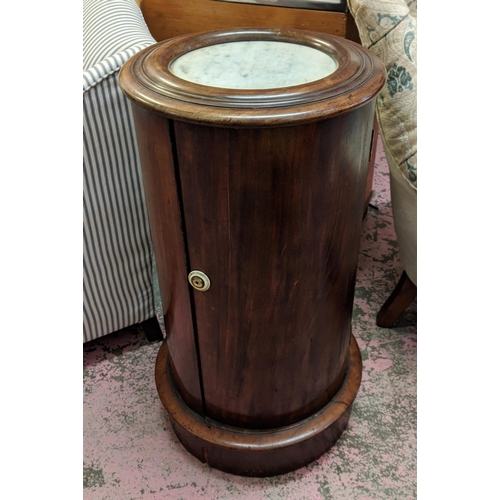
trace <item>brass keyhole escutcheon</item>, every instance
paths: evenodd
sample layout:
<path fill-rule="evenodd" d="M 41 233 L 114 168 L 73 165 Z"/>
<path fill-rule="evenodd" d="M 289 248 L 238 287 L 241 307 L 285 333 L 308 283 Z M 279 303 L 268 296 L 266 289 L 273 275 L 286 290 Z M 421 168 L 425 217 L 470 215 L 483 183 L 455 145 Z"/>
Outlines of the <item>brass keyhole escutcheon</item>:
<path fill-rule="evenodd" d="M 188 278 L 189 282 L 193 288 L 199 291 L 207 291 L 210 287 L 210 280 L 206 274 L 198 270 L 194 270 L 189 273 Z"/>

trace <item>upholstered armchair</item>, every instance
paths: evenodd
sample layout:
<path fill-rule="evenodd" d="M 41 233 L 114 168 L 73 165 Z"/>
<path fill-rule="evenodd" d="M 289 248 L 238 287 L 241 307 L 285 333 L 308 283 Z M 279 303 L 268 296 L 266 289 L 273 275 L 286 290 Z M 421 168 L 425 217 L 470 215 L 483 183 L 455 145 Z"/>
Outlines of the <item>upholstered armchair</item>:
<path fill-rule="evenodd" d="M 377 325 L 383 327 L 392 327 L 397 319 L 412 302 L 417 292 L 417 92 L 417 0 L 348 0 L 349 9 L 355 20 L 362 44 L 381 58 L 387 70 L 387 84 L 377 98 L 376 111 L 385 152 L 390 171 L 391 197 L 394 222 L 398 243 L 400 256 L 404 271 L 396 287 L 381 309 L 377 317 Z"/>
<path fill-rule="evenodd" d="M 83 217 L 84 246 L 83 265 L 84 316 L 83 341 L 88 341 L 137 323 L 144 325 L 149 341 L 162 338 L 155 316 L 153 278 L 154 261 L 134 127 L 129 103 L 118 86 L 118 72 L 126 60 L 142 49 L 155 43 L 146 25 L 137 3 L 133 0 L 83 0 L 83 178 L 84 182 Z"/>

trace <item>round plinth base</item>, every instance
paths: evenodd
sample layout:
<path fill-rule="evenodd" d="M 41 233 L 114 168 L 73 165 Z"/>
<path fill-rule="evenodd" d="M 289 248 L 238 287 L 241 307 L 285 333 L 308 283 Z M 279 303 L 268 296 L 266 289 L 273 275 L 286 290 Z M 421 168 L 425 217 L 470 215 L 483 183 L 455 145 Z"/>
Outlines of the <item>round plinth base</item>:
<path fill-rule="evenodd" d="M 200 460 L 215 468 L 234 474 L 246 476 L 271 476 L 285 473 L 299 468 L 318 458 L 335 443 L 346 426 L 351 412 L 351 406 L 361 382 L 362 364 L 360 352 L 355 338 L 351 335 L 349 351 L 348 369 L 345 380 L 335 397 L 319 411 L 308 418 L 288 426 L 266 430 L 248 429 L 231 426 L 203 417 L 192 410 L 183 402 L 174 385 L 169 364 L 167 343 L 165 341 L 159 351 L 156 364 L 156 384 L 160 398 L 170 417 L 175 433 L 188 451 Z"/>

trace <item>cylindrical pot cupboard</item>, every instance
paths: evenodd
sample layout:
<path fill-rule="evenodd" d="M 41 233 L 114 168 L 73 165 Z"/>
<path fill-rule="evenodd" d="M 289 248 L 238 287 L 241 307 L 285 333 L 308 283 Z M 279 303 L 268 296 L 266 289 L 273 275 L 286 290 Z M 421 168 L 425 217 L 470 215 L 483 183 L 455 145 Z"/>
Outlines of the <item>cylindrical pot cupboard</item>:
<path fill-rule="evenodd" d="M 125 64 L 120 75 L 120 86 L 132 103 L 167 334 L 155 364 L 158 393 L 180 441 L 196 457 L 214 467 L 234 474 L 262 476 L 284 473 L 310 463 L 332 446 L 346 426 L 361 379 L 361 357 L 350 330 L 375 98 L 385 82 L 385 71 L 380 61 L 356 43 L 332 36 L 299 30 L 237 29 L 181 36 L 144 49 Z"/>

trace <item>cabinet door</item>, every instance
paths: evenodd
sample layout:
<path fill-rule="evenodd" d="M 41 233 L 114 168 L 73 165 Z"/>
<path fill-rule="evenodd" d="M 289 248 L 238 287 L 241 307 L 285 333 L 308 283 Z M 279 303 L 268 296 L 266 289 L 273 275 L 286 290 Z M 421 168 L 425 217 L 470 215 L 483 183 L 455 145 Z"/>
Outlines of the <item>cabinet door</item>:
<path fill-rule="evenodd" d="M 175 122 L 175 136 L 190 268 L 204 272 L 211 280 L 211 287 L 203 292 L 192 289 L 206 415 L 222 422 L 248 427 L 269 428 L 290 424 L 310 415 L 326 404 L 336 393 L 345 375 L 350 328 L 373 116 L 373 103 L 333 119 L 294 127 L 247 129 L 218 128 Z"/>

